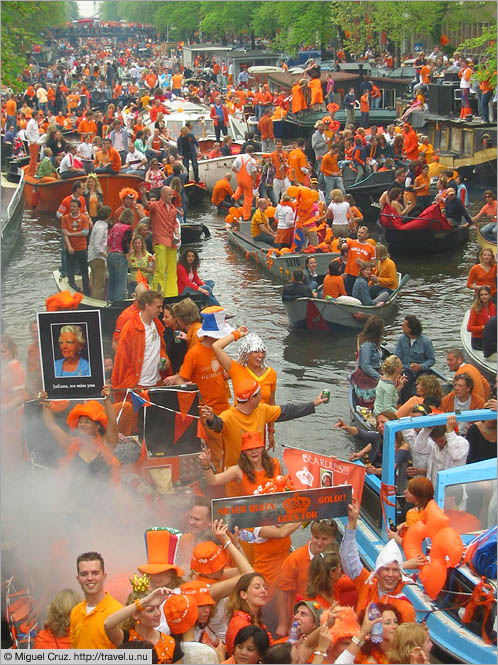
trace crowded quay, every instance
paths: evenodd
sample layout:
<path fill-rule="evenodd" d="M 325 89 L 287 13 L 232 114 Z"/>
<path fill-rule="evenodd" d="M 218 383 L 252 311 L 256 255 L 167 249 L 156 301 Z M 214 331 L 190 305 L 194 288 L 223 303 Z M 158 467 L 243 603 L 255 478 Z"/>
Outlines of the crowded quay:
<path fill-rule="evenodd" d="M 2 658 L 59 654 L 76 663 L 80 650 L 164 663 L 496 663 L 497 616 L 496 177 L 496 5 L 469 1 L 464 15 L 454 3 L 242 3 L 238 18 L 233 3 L 177 3 L 166 18 L 164 2 L 2 3 L 2 257 L 1 496 Z M 418 13 L 422 4 L 425 17 L 440 16 L 430 33 Z"/>

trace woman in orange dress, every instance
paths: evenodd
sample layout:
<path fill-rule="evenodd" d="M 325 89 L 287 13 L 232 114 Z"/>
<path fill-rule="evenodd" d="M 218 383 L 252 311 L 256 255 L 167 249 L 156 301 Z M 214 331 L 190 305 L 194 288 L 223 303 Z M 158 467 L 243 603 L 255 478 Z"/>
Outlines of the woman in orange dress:
<path fill-rule="evenodd" d="M 492 295 L 496 296 L 496 282 L 497 272 L 496 259 L 493 251 L 487 248 L 482 248 L 479 252 L 478 258 L 479 262 L 473 266 L 469 272 L 467 283 L 467 288 L 471 289 L 475 292 L 483 286 L 487 286 L 491 288 Z"/>

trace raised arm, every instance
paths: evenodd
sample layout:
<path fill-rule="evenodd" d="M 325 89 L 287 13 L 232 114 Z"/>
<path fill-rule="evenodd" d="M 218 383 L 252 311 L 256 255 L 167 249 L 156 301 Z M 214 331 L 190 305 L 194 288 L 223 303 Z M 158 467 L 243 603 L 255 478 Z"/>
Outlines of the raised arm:
<path fill-rule="evenodd" d="M 136 601 L 130 605 L 121 608 L 107 617 L 104 622 L 104 628 L 107 636 L 112 643 L 116 646 L 120 646 L 124 639 L 124 635 L 123 630 L 119 627 L 122 622 L 132 617 L 136 613 L 141 613 L 147 607 L 159 599 L 163 599 L 170 595 L 171 591 L 165 587 L 160 587 L 152 592 L 144 598 Z"/>
<path fill-rule="evenodd" d="M 202 450 L 199 456 L 199 460 L 203 469 L 206 482 L 209 486 L 223 486 L 229 482 L 236 481 L 240 482 L 242 479 L 242 474 L 239 466 L 237 465 L 232 466 L 217 474 L 214 473 L 211 461 L 211 452 L 205 443 L 201 442 Z"/>
<path fill-rule="evenodd" d="M 116 414 L 112 405 L 110 397 L 111 393 L 111 389 L 109 385 L 104 385 L 101 393 L 104 398 L 104 406 L 108 421 L 106 431 L 104 438 L 105 441 L 113 451 L 118 442 L 118 426 L 116 418 Z"/>
<path fill-rule="evenodd" d="M 232 359 L 224 350 L 229 344 L 247 335 L 248 331 L 247 327 L 241 325 L 241 327 L 229 334 L 213 343 L 212 347 L 217 359 L 222 367 L 226 372 L 229 372 L 232 364 Z"/>

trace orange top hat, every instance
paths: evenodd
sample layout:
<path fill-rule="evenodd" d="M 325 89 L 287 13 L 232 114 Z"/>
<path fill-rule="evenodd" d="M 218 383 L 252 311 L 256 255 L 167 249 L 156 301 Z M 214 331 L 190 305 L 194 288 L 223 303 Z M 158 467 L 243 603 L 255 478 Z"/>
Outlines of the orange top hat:
<path fill-rule="evenodd" d="M 264 441 L 261 432 L 247 432 L 242 435 L 241 451 L 263 447 L 264 447 Z"/>
<path fill-rule="evenodd" d="M 350 607 L 337 607 L 333 610 L 336 617 L 334 624 L 328 629 L 332 639 L 331 646 L 338 642 L 340 640 L 350 638 L 358 634 L 360 627 L 354 610 Z M 323 625 L 327 620 L 330 610 L 327 610 L 322 613 L 320 621 Z"/>
<path fill-rule="evenodd" d="M 197 603 L 192 595 L 175 595 L 168 596 L 163 607 L 165 617 L 172 635 L 183 634 L 195 625 L 198 615 Z"/>
<path fill-rule="evenodd" d="M 180 586 L 180 589 L 183 594 L 187 596 L 191 596 L 195 599 L 197 606 L 210 605 L 214 605 L 215 603 L 209 592 L 209 589 L 205 582 L 199 581 L 191 581 Z"/>
<path fill-rule="evenodd" d="M 46 310 L 50 312 L 72 310 L 76 310 L 83 298 L 83 293 L 72 293 L 67 290 L 65 290 L 50 296 L 46 299 Z"/>
<path fill-rule="evenodd" d="M 243 381 L 238 385 L 236 395 L 238 402 L 246 402 L 261 389 L 257 381 L 251 380 L 247 380 Z"/>
<path fill-rule="evenodd" d="M 86 416 L 95 422 L 99 422 L 105 429 L 107 427 L 108 419 L 102 404 L 94 400 L 82 404 L 76 405 L 70 412 L 67 417 L 67 423 L 70 429 L 76 429 L 80 416 Z"/>
<path fill-rule="evenodd" d="M 174 563 L 180 539 L 179 533 L 175 530 L 163 529 L 150 529 L 145 532 L 145 540 L 147 563 L 137 567 L 140 572 L 152 575 L 174 570 L 175 574 L 179 577 L 183 576 L 184 571 Z"/>
<path fill-rule="evenodd" d="M 217 572 L 227 565 L 228 561 L 224 552 L 217 544 L 211 541 L 206 541 L 197 544 L 193 551 L 191 562 L 191 570 L 202 575 L 215 573 Z"/>

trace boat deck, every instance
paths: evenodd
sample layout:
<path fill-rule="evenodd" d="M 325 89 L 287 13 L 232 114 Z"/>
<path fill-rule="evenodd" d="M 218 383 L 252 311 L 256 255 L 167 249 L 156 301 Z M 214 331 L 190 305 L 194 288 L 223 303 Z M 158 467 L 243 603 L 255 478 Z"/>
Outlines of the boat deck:
<path fill-rule="evenodd" d="M 6 180 L 5 176 L 2 173 L 1 180 L 1 217 L 2 221 L 7 220 L 7 211 L 10 204 L 15 194 L 18 183 L 12 183 Z"/>

